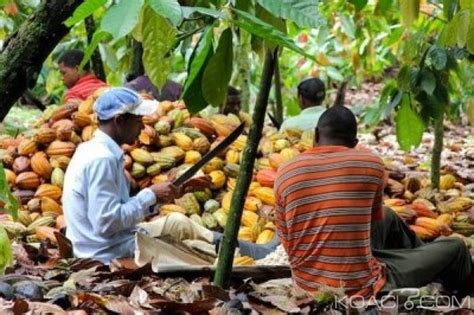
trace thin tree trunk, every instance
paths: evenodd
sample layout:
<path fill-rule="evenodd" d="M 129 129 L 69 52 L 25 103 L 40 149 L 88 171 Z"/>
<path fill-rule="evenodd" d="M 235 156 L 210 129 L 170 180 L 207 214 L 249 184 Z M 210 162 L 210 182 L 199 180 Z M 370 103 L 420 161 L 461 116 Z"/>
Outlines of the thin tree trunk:
<path fill-rule="evenodd" d="M 143 47 L 141 43 L 132 38 L 132 59 L 129 74 L 127 77 L 127 81 L 130 81 L 134 79 L 139 76 L 143 75 L 145 72 L 142 59 L 143 53 Z"/>
<path fill-rule="evenodd" d="M 275 110 L 274 114 L 277 121 L 281 124 L 283 121 L 283 110 L 282 91 L 281 79 L 278 54 L 276 59 L 275 62 L 275 73 L 274 77 L 275 95 Z"/>
<path fill-rule="evenodd" d="M 444 124 L 444 113 L 440 117 L 435 120 L 434 125 L 434 144 L 432 153 L 431 168 L 431 182 L 433 188 L 439 189 L 440 179 L 441 159 L 441 155 L 443 148 L 444 127 L 443 122 Z"/>
<path fill-rule="evenodd" d="M 94 73 L 96 77 L 105 82 L 106 80 L 106 76 L 102 59 L 98 48 L 96 48 L 93 53 L 91 57 L 92 67 Z M 94 33 L 96 29 L 95 24 L 95 22 L 92 16 L 88 16 L 85 20 L 85 25 L 87 33 L 87 36 L 89 44 L 91 43 L 93 36 Z"/>
<path fill-rule="evenodd" d="M 37 78 L 44 61 L 64 36 L 69 32 L 69 28 L 64 25 L 64 21 L 71 16 L 74 11 L 84 0 L 49 0 L 42 2 L 35 12 L 19 27 L 18 31 L 11 35 L 5 42 L 4 47 L 0 55 L 0 120 L 4 119 L 10 109 L 28 88 L 32 88 L 36 83 Z"/>
<path fill-rule="evenodd" d="M 236 55 L 237 71 L 235 79 L 233 81 L 236 86 L 238 86 L 241 92 L 241 110 L 244 112 L 249 112 L 250 108 L 250 91 L 251 73 L 250 69 L 251 61 L 250 57 L 252 52 L 251 49 L 251 38 L 250 34 L 240 29 L 240 45 L 236 49 Z"/>
<path fill-rule="evenodd" d="M 246 196 L 251 182 L 259 141 L 261 139 L 267 105 L 269 97 L 275 65 L 275 60 L 277 57 L 276 51 L 274 52 L 267 50 L 265 54 L 265 58 L 259 92 L 252 117 L 253 121 L 250 131 L 248 141 L 244 151 L 242 162 L 240 168 L 236 186 L 233 193 L 231 205 L 227 222 L 221 244 L 219 252 L 218 262 L 214 281 L 216 285 L 222 288 L 227 288 L 229 284 L 233 261 L 234 254 L 237 242 L 237 236 L 240 225 L 243 208 Z"/>

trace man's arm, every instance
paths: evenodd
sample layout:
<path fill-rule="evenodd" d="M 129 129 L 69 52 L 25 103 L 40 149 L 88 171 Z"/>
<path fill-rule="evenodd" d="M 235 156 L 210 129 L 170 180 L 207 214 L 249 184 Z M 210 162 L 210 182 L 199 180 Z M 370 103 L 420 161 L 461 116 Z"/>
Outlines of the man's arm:
<path fill-rule="evenodd" d="M 115 181 L 116 177 L 117 167 L 114 160 L 104 158 L 93 162 L 87 169 L 86 173 L 88 185 L 87 189 L 88 211 L 88 215 L 93 227 L 95 233 L 106 236 L 128 229 L 133 228 L 136 224 L 144 219 L 145 215 L 149 214 L 150 207 L 156 203 L 156 198 L 154 193 L 149 189 L 145 189 L 141 191 L 134 197 L 130 198 L 127 202 L 123 203 L 121 199 L 119 183 Z"/>
<path fill-rule="evenodd" d="M 372 209 L 372 221 L 376 221 L 384 219 L 383 218 L 383 198 L 384 190 L 387 174 L 385 171 L 384 174 L 382 178 L 380 178 L 380 180 L 374 199 Z"/>

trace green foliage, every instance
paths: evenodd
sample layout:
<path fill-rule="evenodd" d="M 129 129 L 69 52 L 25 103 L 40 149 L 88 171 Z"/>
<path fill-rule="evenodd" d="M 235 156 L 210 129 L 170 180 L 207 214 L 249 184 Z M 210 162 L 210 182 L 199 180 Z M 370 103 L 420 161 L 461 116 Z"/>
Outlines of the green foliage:
<path fill-rule="evenodd" d="M 401 15 L 402 21 L 405 27 L 409 27 L 418 17 L 420 8 L 420 4 L 419 0 L 399 0 L 400 5 Z"/>
<path fill-rule="evenodd" d="M 109 33 L 116 39 L 123 37 L 131 32 L 137 23 L 138 23 L 141 10 L 145 0 L 135 0 L 133 1 L 121 1 L 114 5 L 107 11 L 102 20 L 101 29 Z"/>
<path fill-rule="evenodd" d="M 0 163 L 0 201 L 4 204 L 4 208 L 0 210 L 1 211 L 5 211 L 10 214 L 15 222 L 18 217 L 18 210 L 20 206 L 18 199 L 11 193 L 10 188 L 7 181 L 6 176 L 3 165 L 3 163 Z"/>
<path fill-rule="evenodd" d="M 404 95 L 401 104 L 400 108 L 397 112 L 396 119 L 396 128 L 397 138 L 400 145 L 403 150 L 408 151 L 414 147 L 417 147 L 421 142 L 423 133 L 425 128 L 423 122 L 417 113 L 412 109 L 411 105 L 411 101 L 409 95 Z"/>
<path fill-rule="evenodd" d="M 229 27 L 221 35 L 218 46 L 214 55 L 210 59 L 203 74 L 202 87 L 203 96 L 208 103 L 217 107 L 224 103 L 227 93 L 227 89 L 232 75 L 233 55 L 232 35 L 232 31 Z"/>
<path fill-rule="evenodd" d="M 77 8 L 73 14 L 73 16 L 69 18 L 65 21 L 65 25 L 69 27 L 71 27 L 76 24 L 83 20 L 87 17 L 93 14 L 93 13 L 107 2 L 107 0 L 86 0 Z"/>
<path fill-rule="evenodd" d="M 13 260 L 13 255 L 11 246 L 9 238 L 7 233 L 5 229 L 1 226 L 0 227 L 0 275 L 4 274 L 6 268 L 12 264 Z"/>
<path fill-rule="evenodd" d="M 148 0 L 148 3 L 153 10 L 158 14 L 164 17 L 169 19 L 174 26 L 178 26 L 182 21 L 182 16 L 181 7 L 177 0 Z"/>
<path fill-rule="evenodd" d="M 254 16 L 246 12 L 235 9 L 232 10 L 237 14 L 238 18 L 239 19 L 233 20 L 233 23 L 248 32 L 280 46 L 285 47 L 311 59 L 314 59 L 314 57 L 308 54 L 302 49 L 295 44 L 287 35 L 282 32 L 277 30 L 271 25 L 266 23 Z"/>
<path fill-rule="evenodd" d="M 165 84 L 172 67 L 173 55 L 171 50 L 173 46 L 176 37 L 177 31 L 163 16 L 159 15 L 150 7 L 146 7 L 144 12 L 142 26 L 143 46 L 144 50 L 143 57 L 143 63 L 145 70 L 153 84 L 159 88 L 160 88 Z"/>
<path fill-rule="evenodd" d="M 94 34 L 92 38 L 91 42 L 84 52 L 84 57 L 80 65 L 80 69 L 82 69 L 89 61 L 96 48 L 98 47 L 99 43 L 103 41 L 110 40 L 111 38 L 111 34 L 105 31 L 98 29 Z"/>
<path fill-rule="evenodd" d="M 194 50 L 189 63 L 188 70 L 188 76 L 185 83 L 183 93 L 183 98 L 189 111 L 193 114 L 198 112 L 206 107 L 207 103 L 203 95 L 201 82 L 206 67 L 213 54 L 213 46 L 212 42 L 213 36 L 213 28 L 208 26 L 201 37 L 199 42 Z"/>
<path fill-rule="evenodd" d="M 317 28 L 321 26 L 325 23 L 324 19 L 319 14 L 317 7 L 320 1 L 316 0 L 288 0 L 284 1 L 264 0 L 256 0 L 260 5 L 277 17 L 288 19 L 296 23 L 299 27 L 304 28 L 306 27 L 311 28 Z"/>

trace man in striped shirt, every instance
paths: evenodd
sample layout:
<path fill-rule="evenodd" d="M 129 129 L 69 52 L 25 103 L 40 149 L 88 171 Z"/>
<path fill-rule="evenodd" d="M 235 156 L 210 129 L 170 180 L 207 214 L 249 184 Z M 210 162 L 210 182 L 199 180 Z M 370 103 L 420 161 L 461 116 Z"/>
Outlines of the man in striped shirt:
<path fill-rule="evenodd" d="M 64 100 L 66 103 L 73 100 L 78 100 L 82 101 L 86 99 L 98 89 L 107 86 L 107 84 L 99 79 L 89 72 L 90 68 L 90 63 L 85 63 L 83 72 L 78 69 L 84 57 L 84 53 L 80 50 L 67 50 L 58 60 L 59 69 L 64 83 L 68 89 L 64 96 Z"/>
<path fill-rule="evenodd" d="M 310 292 L 316 292 L 322 286 L 343 288 L 346 294 L 367 297 L 398 287 L 421 286 L 440 278 L 449 286 L 459 286 L 472 270 L 469 252 L 461 239 L 448 238 L 424 245 L 392 211 L 382 207 L 385 171 L 383 161 L 373 153 L 353 149 L 357 144 L 357 126 L 355 118 L 350 110 L 342 106 L 333 106 L 320 117 L 316 131 L 316 141 L 318 146 L 300 155 L 279 169 L 274 189 L 276 196 L 276 223 L 282 244 L 288 254 L 294 281 L 297 286 Z"/>

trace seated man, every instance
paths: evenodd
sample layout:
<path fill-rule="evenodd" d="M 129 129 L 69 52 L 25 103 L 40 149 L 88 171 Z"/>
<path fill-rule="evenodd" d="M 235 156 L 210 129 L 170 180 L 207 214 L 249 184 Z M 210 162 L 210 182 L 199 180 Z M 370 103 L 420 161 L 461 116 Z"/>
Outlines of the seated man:
<path fill-rule="evenodd" d="M 64 97 L 64 102 L 68 102 L 75 99 L 84 100 L 91 95 L 98 89 L 108 85 L 94 76 L 90 71 L 90 64 L 86 63 L 82 72 L 78 69 L 84 57 L 84 53 L 79 50 L 67 50 L 58 60 L 59 69 L 64 83 L 68 89 Z"/>
<path fill-rule="evenodd" d="M 171 202 L 185 192 L 204 189 L 211 185 L 207 177 L 192 178 L 181 187 L 175 187 L 170 182 L 153 185 L 140 191 L 136 196 L 130 198 L 130 185 L 124 172 L 122 144 L 131 144 L 135 142 L 143 126 L 141 116 L 155 113 L 157 106 L 156 101 L 145 101 L 135 92 L 126 88 L 112 88 L 99 97 L 94 106 L 99 122 L 99 128 L 91 140 L 80 145 L 73 156 L 66 172 L 63 195 L 63 206 L 67 227 L 66 236 L 72 241 L 74 256 L 84 258 L 93 258 L 109 263 L 112 259 L 133 256 L 135 247 L 134 234 L 137 224 L 143 221 L 145 217 L 153 213 L 155 204 L 163 204 Z M 184 215 L 174 214 L 168 217 L 161 218 L 152 226 L 155 236 L 169 235 L 180 240 L 193 238 L 215 244 L 220 241 L 221 235 L 210 231 L 198 225 Z M 262 258 L 272 250 L 268 245 L 258 245 L 241 242 L 241 253 L 256 258 Z"/>
<path fill-rule="evenodd" d="M 357 143 L 357 127 L 355 118 L 350 110 L 342 106 L 334 106 L 324 112 L 319 120 L 316 132 L 317 147 L 302 154 L 280 168 L 275 182 L 277 229 L 283 246 L 288 254 L 295 284 L 306 291 L 315 292 L 322 286 L 343 288 L 346 294 L 368 297 L 400 287 L 420 287 L 440 278 L 448 288 L 460 288 L 471 272 L 471 258 L 468 250 L 462 240 L 455 238 L 440 239 L 424 245 L 391 210 L 381 208 L 384 186 L 384 166 L 382 160 L 371 152 L 354 150 Z"/>
<path fill-rule="evenodd" d="M 302 130 L 313 130 L 315 129 L 319 118 L 326 108 L 322 104 L 325 98 L 325 84 L 318 78 L 311 78 L 303 81 L 298 85 L 298 99 L 301 110 L 302 110 L 299 115 L 286 119 L 281 126 L 280 130 L 283 130 L 291 128 L 296 128 Z"/>

